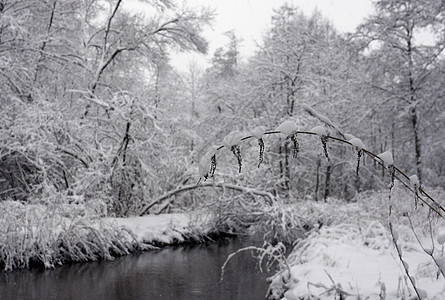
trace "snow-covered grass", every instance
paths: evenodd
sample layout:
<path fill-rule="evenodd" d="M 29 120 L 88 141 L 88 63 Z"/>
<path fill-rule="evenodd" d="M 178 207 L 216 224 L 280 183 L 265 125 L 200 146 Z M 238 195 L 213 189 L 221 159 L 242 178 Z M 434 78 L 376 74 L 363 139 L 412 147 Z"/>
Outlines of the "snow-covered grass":
<path fill-rule="evenodd" d="M 298 241 L 291 252 L 285 259 L 286 264 L 282 264 L 278 273 L 272 278 L 268 299 L 415 299 L 416 295 L 407 277 L 395 247 L 388 228 L 387 191 L 358 194 L 354 203 L 346 203 L 332 199 L 327 203 L 302 202 L 298 204 L 298 213 L 320 224 L 321 228 L 314 227 L 307 238 Z M 416 210 L 413 196 L 396 189 L 392 198 L 394 209 L 393 225 L 398 234 L 398 247 L 420 294 L 427 295 L 429 299 L 445 299 L 445 281 L 438 266 L 419 244 L 409 224 L 409 216 L 423 247 L 427 249 L 434 249 L 433 256 L 441 264 L 444 254 L 443 244 L 438 243 L 438 238 L 445 228 L 445 222 L 441 219 L 433 217 L 426 208 L 419 206 Z"/>
<path fill-rule="evenodd" d="M 108 225 L 92 217 L 81 207 L 77 205 L 61 204 L 57 205 L 31 204 L 24 204 L 17 201 L 2 201 L 0 205 L 0 265 L 3 270 L 10 270 L 35 266 L 42 266 L 49 268 L 71 261 L 85 261 L 101 259 L 111 259 L 115 256 L 127 254 L 139 248 L 138 244 L 128 238 L 129 232 Z"/>
<path fill-rule="evenodd" d="M 326 227 L 314 233 L 297 247 L 288 258 L 288 264 L 292 265 L 291 270 L 291 279 L 285 270 L 277 275 L 272 283 L 275 287 L 276 299 L 302 299 L 314 297 L 318 299 L 332 299 L 336 296 L 353 299 L 384 299 L 384 295 L 389 299 L 407 299 L 415 295 L 406 277 L 386 228 L 380 222 L 370 222 L 366 228 L 361 228 L 355 224 L 343 224 Z M 408 240 L 402 243 L 404 251 L 404 259 L 409 265 L 411 276 L 414 276 L 418 288 L 424 290 L 431 299 L 441 299 L 445 296 L 444 281 L 443 277 L 437 278 L 437 267 L 407 233 Z"/>
<path fill-rule="evenodd" d="M 143 217 L 123 218 L 99 218 L 90 210 L 81 205 L 76 204 L 60 203 L 51 205 L 45 204 L 26 204 L 16 201 L 2 201 L 0 205 L 0 267 L 4 270 L 9 270 L 39 266 L 50 268 L 69 262 L 91 261 L 101 259 L 112 259 L 117 256 L 129 254 L 134 251 L 154 248 L 159 245 L 203 240 L 208 232 L 207 226 L 201 226 L 202 219 L 193 218 L 184 214 L 166 214 L 157 216 L 149 215 Z"/>

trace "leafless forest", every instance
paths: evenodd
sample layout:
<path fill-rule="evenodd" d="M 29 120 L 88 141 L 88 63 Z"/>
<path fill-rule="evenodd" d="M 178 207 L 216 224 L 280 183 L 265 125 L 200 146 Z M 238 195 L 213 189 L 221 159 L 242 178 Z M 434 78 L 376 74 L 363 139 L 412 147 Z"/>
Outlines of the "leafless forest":
<path fill-rule="evenodd" d="M 267 206 L 278 198 L 285 203 L 338 201 L 345 203 L 356 201 L 357 195 L 386 190 L 392 173 L 369 155 L 360 156 L 350 145 L 303 134 L 289 138 L 281 133 L 264 136 L 263 162 L 259 165 L 258 139 L 246 139 L 239 145 L 240 165 L 230 149 L 219 149 L 216 158 L 216 171 L 199 186 L 195 185 L 211 166 L 200 173 L 199 166 L 209 147 L 222 145 L 227 134 L 236 130 L 247 136 L 259 125 L 272 132 L 285 121 L 291 120 L 299 131 L 308 131 L 317 126 L 327 127 L 326 135 L 348 140 L 346 134 L 359 138 L 368 150 L 376 154 L 391 151 L 396 167 L 408 176 L 416 175 L 420 186 L 436 190 L 445 188 L 445 5 L 443 1 L 419 0 L 376 0 L 376 14 L 365 20 L 354 33 L 341 34 L 318 13 L 308 16 L 288 4 L 276 10 L 262 42 L 250 58 L 240 58 L 239 49 L 243 42 L 234 31 L 226 32 L 230 43 L 214 51 L 210 68 L 190 62 L 187 73 L 177 73 L 168 60 L 172 51 L 194 51 L 206 53 L 208 46 L 201 31 L 212 23 L 213 13 L 210 9 L 192 10 L 168 0 L 145 0 L 147 13 L 132 10 L 121 0 L 0 0 L 0 199 L 3 203 L 0 222 L 2 263 L 10 268 L 28 266 L 28 257 L 48 255 L 32 249 L 9 262 L 7 253 L 25 242 L 16 238 L 21 229 L 40 221 L 41 235 L 61 217 L 80 218 L 125 217 L 208 208 L 218 210 L 219 218 L 216 225 L 221 231 L 256 222 Z M 126 246 L 114 245 L 114 252 L 123 253 Z M 80 254 L 89 251 L 80 250 L 73 259 L 88 260 Z M 267 215 L 268 225 L 280 215 Z M 104 233 L 113 237 L 113 230 Z M 70 244 L 67 235 L 63 243 Z"/>

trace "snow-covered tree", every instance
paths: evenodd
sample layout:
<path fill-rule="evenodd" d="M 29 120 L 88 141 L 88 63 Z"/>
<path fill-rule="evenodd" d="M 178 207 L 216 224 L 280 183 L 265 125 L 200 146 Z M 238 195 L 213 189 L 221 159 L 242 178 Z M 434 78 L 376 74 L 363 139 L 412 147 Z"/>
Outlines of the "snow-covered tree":
<path fill-rule="evenodd" d="M 38 194 L 50 186 L 63 194 L 81 194 L 90 199 L 104 198 L 118 215 L 130 213 L 131 203 L 141 203 L 148 194 L 159 192 L 163 187 L 161 181 L 172 176 L 155 173 L 174 171 L 165 167 L 167 161 L 177 159 L 166 150 L 174 141 L 169 135 L 170 128 L 163 115 L 177 98 L 168 96 L 177 92 L 169 81 L 168 52 L 172 49 L 206 52 L 207 43 L 200 33 L 211 17 L 207 10 L 197 11 L 177 6 L 170 1 L 145 1 L 141 3 L 150 13 L 136 12 L 119 0 L 95 1 L 3 1 L 0 13 L 0 50 L 2 54 L 0 61 L 0 111 L 2 115 L 0 133 L 5 138 L 0 144 L 1 186 L 5 192 L 0 195 L 4 198 L 15 197 L 25 200 L 30 193 Z"/>
<path fill-rule="evenodd" d="M 326 113 L 344 128 L 348 129 L 353 120 L 345 117 L 352 108 L 358 105 L 354 96 L 354 65 L 355 59 L 352 52 L 348 51 L 348 42 L 339 35 L 332 26 L 317 13 L 307 17 L 294 7 L 286 5 L 277 10 L 272 19 L 272 27 L 265 35 L 264 44 L 249 63 L 248 81 L 252 88 L 250 96 L 255 117 L 259 119 L 268 126 L 275 126 L 285 119 L 293 118 L 301 129 L 309 129 L 314 125 L 306 113 L 302 113 L 301 105 L 305 103 L 312 105 L 322 113 Z M 291 159 L 292 153 L 292 143 L 290 139 L 280 142 L 272 151 L 278 158 L 275 162 L 281 176 L 284 189 L 301 189 L 307 192 L 315 190 L 316 196 L 321 191 L 320 184 L 314 183 L 324 178 L 324 197 L 328 196 L 333 187 L 337 192 L 342 189 L 335 184 L 330 184 L 330 172 L 337 172 L 341 174 L 348 165 L 343 162 L 326 162 L 317 156 L 318 152 L 304 150 L 296 161 Z M 350 180 L 341 180 L 348 185 L 351 185 Z M 314 168 L 307 168 L 308 164 L 314 164 Z M 322 167 L 323 172 L 315 172 Z"/>
<path fill-rule="evenodd" d="M 411 0 L 396 1 L 392 0 L 383 0 L 375 2 L 376 14 L 368 19 L 359 29 L 358 33 L 363 40 L 367 54 L 365 54 L 371 62 L 369 69 L 370 77 L 368 84 L 381 97 L 376 103 L 377 111 L 384 110 L 386 116 L 391 116 L 384 125 L 392 129 L 385 132 L 396 135 L 398 145 L 408 146 L 413 154 L 415 161 L 416 174 L 421 181 L 423 177 L 422 170 L 423 148 L 422 136 L 425 130 L 423 116 L 432 104 L 432 91 L 425 88 L 428 80 L 437 64 L 444 49 L 444 5 L 439 1 Z M 427 43 L 423 37 L 430 34 L 433 43 Z"/>

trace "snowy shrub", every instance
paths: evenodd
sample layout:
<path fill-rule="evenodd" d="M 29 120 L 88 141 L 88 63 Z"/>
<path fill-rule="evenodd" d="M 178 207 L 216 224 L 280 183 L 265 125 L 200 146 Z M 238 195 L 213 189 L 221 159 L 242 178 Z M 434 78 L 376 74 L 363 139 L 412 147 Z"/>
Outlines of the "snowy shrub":
<path fill-rule="evenodd" d="M 292 244 L 295 241 L 305 236 L 305 232 L 316 224 L 310 217 L 301 215 L 297 206 L 291 205 L 284 205 L 279 202 L 275 202 L 270 209 L 264 211 L 264 216 L 258 226 L 262 232 L 265 232 L 264 237 L 265 241 L 275 244 L 282 242 L 288 245 Z"/>
<path fill-rule="evenodd" d="M 199 206 L 193 210 L 200 209 L 202 215 L 207 215 L 210 227 L 216 232 L 231 234 L 240 234 L 245 233 L 247 228 L 261 224 L 265 221 L 264 210 L 271 205 L 266 203 L 265 202 L 264 198 L 255 194 L 241 193 L 231 190 L 228 188 L 222 193 L 208 193 L 199 202 Z"/>

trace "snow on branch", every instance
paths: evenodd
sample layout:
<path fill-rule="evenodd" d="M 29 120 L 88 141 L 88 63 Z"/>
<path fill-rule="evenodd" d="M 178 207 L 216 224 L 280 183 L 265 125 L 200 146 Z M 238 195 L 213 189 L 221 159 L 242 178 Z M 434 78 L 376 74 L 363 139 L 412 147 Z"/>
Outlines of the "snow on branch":
<path fill-rule="evenodd" d="M 236 146 L 240 144 L 243 136 L 241 132 L 237 131 L 233 131 L 227 135 L 222 141 L 223 145 L 229 149 L 233 146 Z"/>
<path fill-rule="evenodd" d="M 321 137 L 330 135 L 328 133 L 328 132 L 325 127 L 321 126 L 317 126 L 313 128 L 309 131 Z"/>
<path fill-rule="evenodd" d="M 293 158 L 297 158 L 297 156 L 299 152 L 299 144 L 297 138 L 297 133 L 298 131 L 295 122 L 291 120 L 287 120 L 277 127 L 276 130 L 277 131 L 285 135 L 286 137 L 291 139 L 294 145 L 293 156 Z"/>
<path fill-rule="evenodd" d="M 83 95 L 88 96 L 84 98 L 84 99 L 92 102 L 99 106 L 104 108 L 106 110 L 113 110 L 114 108 L 109 104 L 98 98 L 95 94 L 91 93 L 91 91 L 86 91 L 71 89 L 66 92 L 85 94 Z"/>
<path fill-rule="evenodd" d="M 390 191 L 394 185 L 395 171 L 393 156 L 391 151 L 386 151 L 376 156 L 384 163 L 382 164 L 386 165 L 386 167 L 390 173 L 391 178 Z"/>
<path fill-rule="evenodd" d="M 325 116 L 320 114 L 306 104 L 302 104 L 302 107 L 304 111 L 305 111 L 312 116 L 316 118 L 326 125 L 327 126 L 333 129 L 343 138 L 345 138 L 344 134 L 342 132 L 339 128 L 339 127 L 334 124 L 330 119 Z"/>
<path fill-rule="evenodd" d="M 251 135 L 258 139 L 262 139 L 263 136 L 266 131 L 266 129 L 262 126 L 258 126 L 256 127 L 252 130 L 250 131 Z"/>
<path fill-rule="evenodd" d="M 445 219 L 445 216 L 441 213 L 445 212 L 445 208 L 439 203 L 417 184 L 415 178 L 410 178 L 402 171 L 395 166 L 391 152 L 387 151 L 378 155 L 366 149 L 364 144 L 360 139 L 348 134 L 344 134 L 327 118 L 319 114 L 307 105 L 303 105 L 303 108 L 309 113 L 320 120 L 326 125 L 335 130 L 342 137 L 331 136 L 326 127 L 322 126 L 317 126 L 308 131 L 303 131 L 297 130 L 295 122 L 291 120 L 285 121 L 273 131 L 265 131 L 264 127 L 260 126 L 249 132 L 250 136 L 243 136 L 242 132 L 236 131 L 232 132 L 225 137 L 223 141 L 223 145 L 216 148 L 215 152 L 225 147 L 230 149 L 238 159 L 239 169 L 241 173 L 241 156 L 239 144 L 243 141 L 254 137 L 258 139 L 260 147 L 260 158 L 258 166 L 261 164 L 264 147 L 263 135 L 283 134 L 294 142 L 294 157 L 295 159 L 299 151 L 299 144 L 297 140 L 297 134 L 312 135 L 316 135 L 320 137 L 326 158 L 330 161 L 327 149 L 327 141 L 330 140 L 350 145 L 357 151 L 357 163 L 356 174 L 359 175 L 360 160 L 364 153 L 384 167 L 390 172 L 391 182 L 389 186 L 391 190 L 394 185 L 395 178 L 402 183 L 408 189 L 415 193 L 415 201 L 421 200 L 425 204 L 440 217 Z M 199 165 L 200 179 L 197 186 L 198 188 L 202 178 L 206 179 L 209 175 L 209 166 L 212 165 L 211 173 L 213 172 L 216 165 L 216 158 L 214 162 L 208 153 L 201 158 Z M 405 180 L 396 176 L 396 172 L 405 178 Z M 214 185 L 212 184 L 206 184 L 204 186 Z M 413 186 L 418 187 L 413 189 Z"/>
<path fill-rule="evenodd" d="M 276 128 L 276 131 L 278 131 L 285 135 L 286 136 L 290 136 L 297 132 L 297 130 L 295 122 L 290 120 L 286 120 L 288 121 L 285 121 Z"/>
<path fill-rule="evenodd" d="M 327 129 L 323 126 L 317 126 L 313 128 L 309 131 L 311 132 L 319 136 L 323 147 L 323 149 L 326 157 L 329 161 L 329 157 L 327 149 L 327 144 L 329 133 Z"/>
<path fill-rule="evenodd" d="M 348 141 L 353 147 L 357 153 L 357 163 L 356 172 L 357 176 L 359 175 L 360 161 L 361 158 L 363 154 L 363 150 L 365 147 L 364 143 L 360 139 L 348 134 L 345 134 L 345 138 L 349 138 Z"/>
<path fill-rule="evenodd" d="M 365 148 L 365 146 L 363 142 L 358 138 L 354 137 L 348 140 L 348 142 L 352 144 L 355 148 L 358 152 L 359 151 Z"/>
<path fill-rule="evenodd" d="M 390 151 L 386 151 L 376 156 L 378 157 L 388 166 L 390 166 L 394 164 L 393 156 L 391 152 Z"/>

